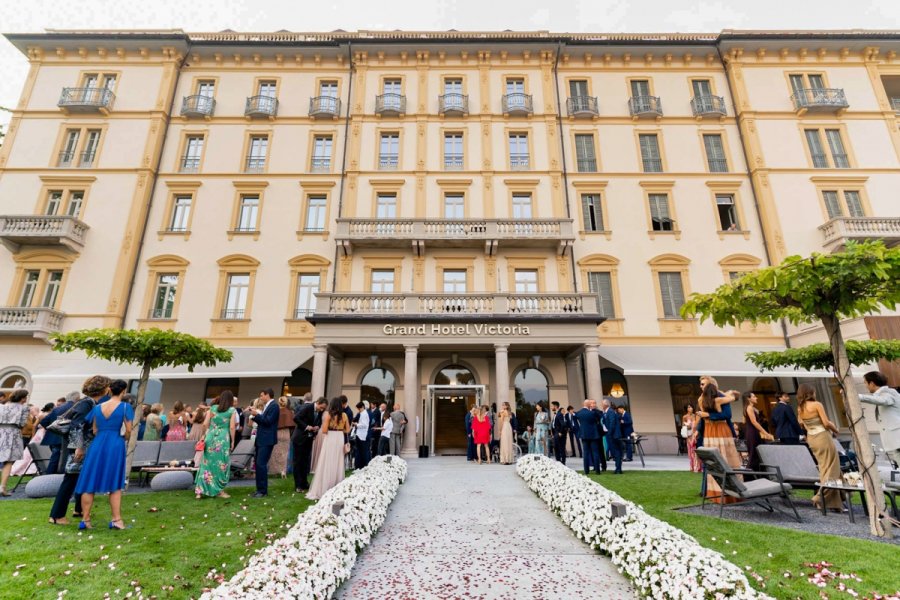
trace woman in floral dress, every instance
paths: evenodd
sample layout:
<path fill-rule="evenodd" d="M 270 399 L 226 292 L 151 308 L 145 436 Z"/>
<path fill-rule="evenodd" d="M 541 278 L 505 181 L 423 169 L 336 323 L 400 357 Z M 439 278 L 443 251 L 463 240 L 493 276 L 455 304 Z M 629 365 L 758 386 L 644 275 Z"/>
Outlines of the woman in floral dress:
<path fill-rule="evenodd" d="M 197 500 L 204 496 L 214 496 L 225 498 L 230 496 L 223 491 L 230 479 L 230 452 L 235 432 L 233 401 L 233 393 L 226 390 L 218 398 L 216 403 L 208 411 L 205 423 L 207 430 L 204 442 L 205 446 L 195 480 L 195 493 Z"/>

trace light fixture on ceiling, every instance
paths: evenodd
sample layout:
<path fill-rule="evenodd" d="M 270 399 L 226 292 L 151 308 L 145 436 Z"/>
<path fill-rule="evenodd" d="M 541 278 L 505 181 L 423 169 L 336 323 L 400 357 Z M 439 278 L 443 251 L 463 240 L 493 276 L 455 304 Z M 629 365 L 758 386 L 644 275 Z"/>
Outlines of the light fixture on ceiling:
<path fill-rule="evenodd" d="M 613 384 L 610 390 L 610 394 L 612 397 L 619 398 L 624 397 L 625 393 L 624 389 L 619 382 Z"/>
<path fill-rule="evenodd" d="M 371 365 L 373 369 L 377 366 L 379 358 L 377 354 L 373 353 L 370 357 Z"/>

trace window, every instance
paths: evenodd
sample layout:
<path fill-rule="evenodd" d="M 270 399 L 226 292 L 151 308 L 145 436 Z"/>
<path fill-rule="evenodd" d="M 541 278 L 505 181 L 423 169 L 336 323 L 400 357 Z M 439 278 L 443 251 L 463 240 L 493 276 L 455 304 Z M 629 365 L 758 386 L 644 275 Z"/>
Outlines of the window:
<path fill-rule="evenodd" d="M 202 80 L 197 82 L 196 94 L 205 98 L 213 98 L 215 94 L 215 81 L 211 80 Z"/>
<path fill-rule="evenodd" d="M 815 168 L 828 168 L 833 165 L 834 168 L 850 168 L 848 156 L 839 129 L 825 129 L 824 133 L 831 155 L 831 164 L 829 164 L 828 156 L 822 141 L 822 130 L 818 129 L 805 129 L 804 131 L 811 159 Z"/>
<path fill-rule="evenodd" d="M 379 193 L 376 198 L 376 218 L 378 221 L 376 224 L 376 232 L 382 235 L 392 235 L 396 229 L 396 224 L 392 221 L 396 219 L 397 215 L 397 197 L 395 193 Z"/>
<path fill-rule="evenodd" d="M 387 78 L 383 80 L 382 89 L 382 94 L 393 94 L 400 95 L 402 92 L 402 83 L 401 79 L 397 78 Z"/>
<path fill-rule="evenodd" d="M 719 226 L 719 231 L 739 231 L 740 227 L 738 222 L 734 196 L 730 194 L 717 194 L 715 197 L 718 214 Z"/>
<path fill-rule="evenodd" d="M 444 168 L 447 170 L 459 170 L 463 168 L 463 134 L 458 132 L 444 134 Z"/>
<path fill-rule="evenodd" d="M 382 133 L 380 137 L 379 156 L 379 163 L 378 168 L 382 170 L 395 170 L 398 168 L 399 156 L 399 132 L 391 132 L 389 133 Z"/>
<path fill-rule="evenodd" d="M 615 314 L 612 289 L 612 280 L 610 272 L 588 272 L 588 279 L 589 291 L 598 295 L 598 311 L 600 316 L 607 318 L 615 318 Z"/>
<path fill-rule="evenodd" d="M 692 90 L 694 98 L 707 97 L 712 95 L 712 89 L 710 80 L 706 79 L 695 79 L 691 81 Z"/>
<path fill-rule="evenodd" d="M 76 152 L 81 131 L 76 129 L 70 129 L 66 131 L 64 143 L 62 149 L 59 154 L 57 166 L 65 168 L 70 167 L 75 160 Z"/>
<path fill-rule="evenodd" d="M 309 196 L 307 203 L 307 210 L 305 226 L 305 231 L 316 232 L 321 232 L 325 231 L 325 225 L 327 202 L 326 196 Z"/>
<path fill-rule="evenodd" d="M 385 294 L 394 292 L 394 277 L 395 275 L 393 270 L 380 270 L 376 269 L 371 271 L 371 293 L 381 293 Z"/>
<path fill-rule="evenodd" d="M 249 154 L 246 159 L 245 172 L 250 173 L 262 173 L 264 170 L 267 156 L 268 136 L 251 136 L 249 142 Z"/>
<path fill-rule="evenodd" d="M 631 95 L 635 98 L 641 98 L 650 96 L 650 91 L 649 80 L 631 80 L 630 83 Z"/>
<path fill-rule="evenodd" d="M 850 167 L 847 155 L 841 137 L 840 130 L 836 129 L 826 129 L 825 132 L 829 148 L 831 152 L 833 163 L 835 168 L 848 168 Z"/>
<path fill-rule="evenodd" d="M 514 273 L 515 292 L 522 294 L 534 294 L 538 293 L 538 274 L 537 270 L 531 269 L 516 269 Z"/>
<path fill-rule="evenodd" d="M 245 312 L 248 298 L 250 282 L 250 274 L 229 274 L 227 277 L 225 304 L 223 308 L 221 318 L 224 319 L 245 319 Z"/>
<path fill-rule="evenodd" d="M 80 218 L 84 197 L 84 191 L 70 191 L 66 211 L 66 215 L 71 217 Z"/>
<path fill-rule="evenodd" d="M 594 143 L 594 138 L 593 134 L 575 134 L 575 140 L 577 172 L 597 172 L 597 164 Z"/>
<path fill-rule="evenodd" d="M 332 136 L 315 136 L 314 138 L 312 162 L 311 167 L 311 172 L 329 172 L 331 169 L 331 161 L 333 140 Z"/>
<path fill-rule="evenodd" d="M 300 273 L 298 278 L 297 301 L 295 309 L 295 318 L 299 319 L 313 314 L 315 312 L 316 300 L 316 295 L 319 291 L 320 281 L 320 274 Z"/>
<path fill-rule="evenodd" d="M 443 293 L 451 295 L 460 295 L 467 293 L 467 272 L 464 270 L 443 270 Z M 445 312 L 463 312 L 466 308 L 466 298 L 462 296 L 457 298 L 445 298 L 443 308 Z"/>
<path fill-rule="evenodd" d="M 444 219 L 462 219 L 465 217 L 464 196 L 460 194 L 446 194 L 444 198 Z"/>
<path fill-rule="evenodd" d="M 734 282 L 745 274 L 745 272 L 735 271 L 730 271 L 729 270 L 728 275 L 729 282 Z"/>
<path fill-rule="evenodd" d="M 509 133 L 509 157 L 511 170 L 528 170 L 530 161 L 529 158 L 528 137 L 526 133 Z"/>
<path fill-rule="evenodd" d="M 235 230 L 241 232 L 253 232 L 258 230 L 258 221 L 260 201 L 259 196 L 253 195 L 241 195 L 239 203 L 238 218 Z"/>
<path fill-rule="evenodd" d="M 443 94 L 463 94 L 463 82 L 461 78 L 445 78 L 443 81 Z"/>
<path fill-rule="evenodd" d="M 49 216 L 53 216 L 57 214 L 62 204 L 63 192 L 61 191 L 50 191 L 44 214 Z"/>
<path fill-rule="evenodd" d="M 526 96 L 525 91 L 525 80 L 522 78 L 507 78 L 505 82 L 506 97 L 505 98 L 506 105 L 505 110 L 531 110 L 529 106 L 530 97 Z"/>
<path fill-rule="evenodd" d="M 101 130 L 97 129 L 88 129 L 84 131 L 77 129 L 67 129 L 64 135 L 63 143 L 58 156 L 57 167 L 64 168 L 70 168 L 74 166 L 81 168 L 88 168 L 92 166 L 99 146 Z M 78 143 L 83 139 L 83 144 Z"/>
<path fill-rule="evenodd" d="M 41 306 L 48 308 L 55 308 L 56 306 L 63 275 L 63 271 L 57 270 L 48 271 L 48 277 Z"/>
<path fill-rule="evenodd" d="M 584 97 L 588 96 L 588 84 L 587 80 L 569 80 L 569 88 L 570 96 L 574 98 Z"/>
<path fill-rule="evenodd" d="M 707 158 L 708 168 L 710 172 L 728 172 L 728 167 L 721 134 L 704 134 L 703 137 L 704 146 Z"/>
<path fill-rule="evenodd" d="M 827 190 L 822 192 L 827 212 L 830 219 L 841 217 L 864 217 L 865 215 L 859 191 L 853 190 L 838 191 L 836 190 Z"/>
<path fill-rule="evenodd" d="M 656 134 L 639 134 L 639 143 L 643 167 L 643 172 L 650 173 L 655 173 L 662 172 L 662 161 L 658 142 L 658 138 Z"/>
<path fill-rule="evenodd" d="M 807 129 L 805 132 L 810 154 L 815 168 L 828 168 L 829 164 L 821 142 L 820 133 L 818 129 Z"/>
<path fill-rule="evenodd" d="M 334 113 L 338 113 L 338 81 L 327 80 L 319 82 L 319 91 L 318 108 L 322 111 Z"/>
<path fill-rule="evenodd" d="M 596 194 L 583 194 L 581 196 L 584 226 L 585 231 L 597 232 L 601 231 L 605 231 L 600 195 Z"/>
<path fill-rule="evenodd" d="M 100 135 L 100 130 L 88 130 L 84 147 L 80 155 L 79 164 L 79 168 L 87 168 L 92 166 L 99 145 Z"/>
<path fill-rule="evenodd" d="M 523 78 L 506 78 L 505 84 L 506 94 L 525 94 L 525 83 Z"/>
<path fill-rule="evenodd" d="M 83 78 L 83 82 L 82 86 L 88 88 L 94 88 L 101 87 L 111 91 L 115 86 L 117 77 L 116 74 L 85 74 Z"/>
<path fill-rule="evenodd" d="M 204 140 L 204 136 L 191 135 L 186 138 L 185 147 L 185 152 L 180 167 L 180 172 L 189 173 L 196 173 L 199 169 Z"/>
<path fill-rule="evenodd" d="M 174 199 L 173 209 L 169 225 L 168 231 L 173 232 L 184 232 L 188 231 L 189 221 L 192 203 L 192 196 L 188 195 L 177 195 Z"/>
<path fill-rule="evenodd" d="M 532 197 L 530 193 L 514 193 L 512 197 L 513 219 L 532 219 Z"/>
<path fill-rule="evenodd" d="M 276 82 L 272 81 L 265 80 L 258 83 L 257 95 L 262 96 L 269 98 L 276 98 Z"/>
<path fill-rule="evenodd" d="M 820 90 L 825 89 L 824 78 L 818 74 L 790 74 L 789 78 L 792 90 L 795 93 L 801 93 L 805 89 Z"/>
<path fill-rule="evenodd" d="M 662 193 L 655 193 L 648 196 L 651 219 L 652 231 L 674 231 L 674 222 L 670 216 L 669 203 L 668 194 Z"/>
<path fill-rule="evenodd" d="M 79 219 L 84 198 L 84 192 L 80 190 L 50 190 L 47 199 L 43 214 L 49 216 L 55 216 L 61 214 Z M 65 207 L 63 210 L 64 202 L 66 197 Z"/>
<path fill-rule="evenodd" d="M 391 78 L 389 79 L 384 79 L 382 83 L 382 108 L 390 111 L 405 112 L 404 100 L 402 93 L 402 80 L 398 78 Z"/>
<path fill-rule="evenodd" d="M 684 295 L 682 277 L 682 272 L 659 272 L 658 274 L 664 317 L 680 319 L 680 310 L 684 302 Z"/>
<path fill-rule="evenodd" d="M 56 308 L 63 275 L 63 270 L 35 270 L 25 270 L 21 293 L 19 295 L 19 306 L 26 307 Z"/>
<path fill-rule="evenodd" d="M 19 307 L 31 307 L 36 293 L 40 277 L 40 271 L 36 270 L 29 270 L 25 272 L 25 277 L 19 302 Z"/>
<path fill-rule="evenodd" d="M 158 275 L 154 296 L 153 305 L 150 316 L 151 319 L 171 319 L 173 315 L 178 283 L 178 274 L 167 273 Z"/>

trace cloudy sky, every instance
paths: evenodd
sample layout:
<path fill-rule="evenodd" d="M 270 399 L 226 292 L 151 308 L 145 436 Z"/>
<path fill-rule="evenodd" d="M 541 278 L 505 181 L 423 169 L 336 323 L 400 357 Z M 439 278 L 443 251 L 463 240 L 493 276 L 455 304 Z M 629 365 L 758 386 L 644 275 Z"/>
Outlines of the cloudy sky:
<path fill-rule="evenodd" d="M 153 0 L 6 0 L 0 12 L 0 27 L 5 32 L 37 32 L 46 29 L 113 29 L 181 28 L 187 31 L 216 31 L 228 28 L 241 31 L 317 31 L 370 29 L 465 30 L 530 30 L 610 32 L 717 31 L 724 29 L 834 29 L 839 28 L 900 29 L 900 0 L 758 0 L 741 3 L 721 1 L 647 0 L 629 2 L 625 0 L 343 0 Z M 0 39 L 0 106 L 12 108 L 16 103 L 27 71 L 27 60 L 4 39 Z M 8 121 L 8 114 L 0 110 L 0 124 Z"/>

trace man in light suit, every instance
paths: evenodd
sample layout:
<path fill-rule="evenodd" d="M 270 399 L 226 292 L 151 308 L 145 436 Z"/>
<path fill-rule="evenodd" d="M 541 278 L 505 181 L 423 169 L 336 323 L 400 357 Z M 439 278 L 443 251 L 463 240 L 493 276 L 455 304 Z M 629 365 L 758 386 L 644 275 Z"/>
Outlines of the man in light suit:
<path fill-rule="evenodd" d="M 621 420 L 618 414 L 611 406 L 609 400 L 605 399 L 601 402 L 603 417 L 603 423 L 607 430 L 606 437 L 607 445 L 610 457 L 615 463 L 615 467 L 614 474 L 622 474 L 622 440 Z"/>
<path fill-rule="evenodd" d="M 602 427 L 597 414 L 592 408 L 592 400 L 586 399 L 583 404 L 583 408 L 575 413 L 575 417 L 578 421 L 579 428 L 583 451 L 583 463 L 585 476 L 589 474 L 592 464 L 596 473 L 600 474 L 601 443 Z"/>
<path fill-rule="evenodd" d="M 272 389 L 268 388 L 260 392 L 259 397 L 264 406 L 262 411 L 250 408 L 251 419 L 257 422 L 257 430 L 255 439 L 256 457 L 255 465 L 256 471 L 256 492 L 252 497 L 259 498 L 268 496 L 268 463 L 271 457 L 273 449 L 277 442 L 277 432 L 280 410 L 277 402 L 273 400 L 274 393 Z"/>
<path fill-rule="evenodd" d="M 888 382 L 886 376 L 877 370 L 864 374 L 864 381 L 870 394 L 859 394 L 860 401 L 876 405 L 875 412 L 876 419 L 881 429 L 881 435 L 882 445 L 891 462 L 896 466 L 900 465 L 900 394 L 895 389 L 888 387 Z"/>

